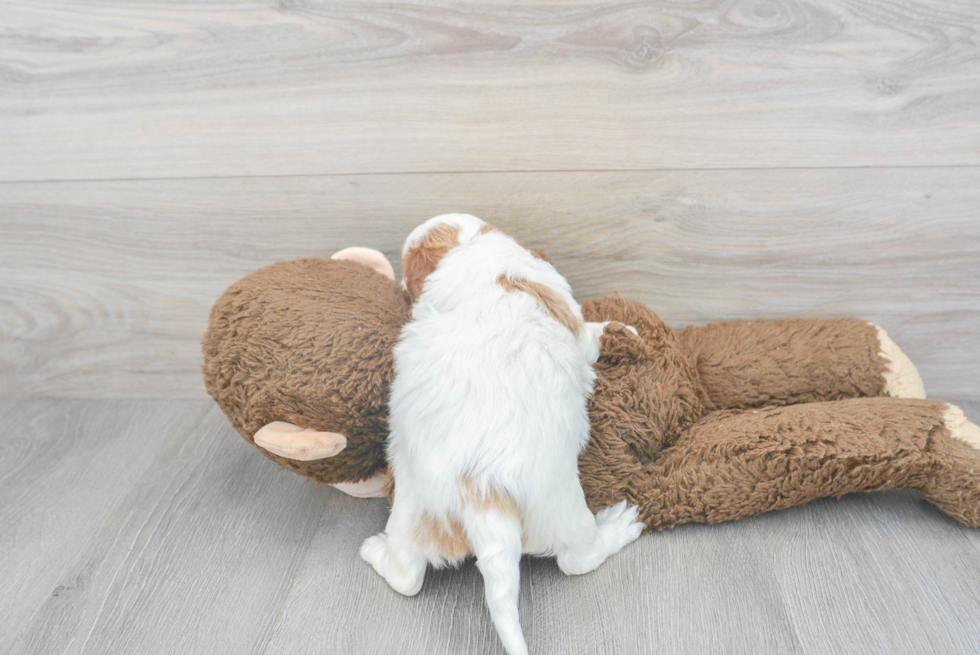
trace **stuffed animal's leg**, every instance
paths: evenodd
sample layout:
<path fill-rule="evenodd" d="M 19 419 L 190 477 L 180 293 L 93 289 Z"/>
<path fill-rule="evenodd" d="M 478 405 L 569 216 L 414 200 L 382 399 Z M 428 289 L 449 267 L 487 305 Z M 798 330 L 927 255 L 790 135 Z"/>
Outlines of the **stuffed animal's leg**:
<path fill-rule="evenodd" d="M 710 409 L 738 409 L 863 397 L 889 396 L 904 398 L 925 398 L 921 377 L 913 364 L 882 329 L 870 323 L 848 319 L 822 320 L 791 319 L 722 322 L 700 327 L 688 327 L 678 333 L 679 342 L 695 364 L 708 395 Z"/>
<path fill-rule="evenodd" d="M 640 517 L 649 529 L 660 529 L 687 522 L 722 522 L 802 504 L 818 498 L 855 492 L 894 489 L 914 489 L 949 515 L 970 526 L 980 527 L 980 428 L 966 420 L 958 409 L 944 402 L 906 399 L 867 398 L 741 411 L 714 412 L 693 425 L 653 463 L 643 467 L 642 475 L 634 475 L 624 496 L 640 504 Z"/>

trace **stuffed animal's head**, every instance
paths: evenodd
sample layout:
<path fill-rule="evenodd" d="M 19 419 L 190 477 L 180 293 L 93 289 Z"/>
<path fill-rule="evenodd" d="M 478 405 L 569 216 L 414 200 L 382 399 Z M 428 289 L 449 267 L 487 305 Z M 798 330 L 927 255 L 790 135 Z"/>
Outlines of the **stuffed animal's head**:
<path fill-rule="evenodd" d="M 381 252 L 359 248 L 342 251 L 330 259 L 307 259 L 277 263 L 254 272 L 230 287 L 214 305 L 203 342 L 205 383 L 208 391 L 244 438 L 260 447 L 264 454 L 288 469 L 324 483 L 354 482 L 372 477 L 385 465 L 388 389 L 393 376 L 392 352 L 402 326 L 408 319 L 409 299 Z"/>

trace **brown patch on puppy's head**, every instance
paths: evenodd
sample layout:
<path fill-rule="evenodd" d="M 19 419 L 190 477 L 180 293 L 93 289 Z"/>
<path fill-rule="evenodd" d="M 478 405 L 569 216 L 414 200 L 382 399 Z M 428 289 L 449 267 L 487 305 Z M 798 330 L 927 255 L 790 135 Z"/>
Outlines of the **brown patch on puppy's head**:
<path fill-rule="evenodd" d="M 531 255 L 538 259 L 542 260 L 550 264 L 553 264 L 551 258 L 544 252 L 538 249 L 531 249 L 530 251 Z"/>
<path fill-rule="evenodd" d="M 500 230 L 491 224 L 487 223 L 480 229 L 480 234 L 484 234 L 496 231 L 510 237 L 519 245 L 523 245 L 506 230 Z M 536 249 L 527 249 L 533 257 L 544 261 L 550 264 L 553 263 L 550 257 L 543 251 Z"/>
<path fill-rule="evenodd" d="M 443 224 L 435 227 L 428 232 L 412 247 L 407 250 L 403 257 L 403 276 L 411 301 L 415 302 L 421 294 L 426 279 L 436 268 L 442 257 L 459 243 L 459 227 Z"/>
<path fill-rule="evenodd" d="M 509 293 L 517 291 L 527 293 L 533 297 L 541 307 L 554 319 L 566 327 L 574 334 L 578 334 L 582 322 L 576 317 L 567 303 L 563 300 L 559 294 L 546 285 L 521 278 L 512 279 L 502 275 L 497 278 L 497 284 Z"/>

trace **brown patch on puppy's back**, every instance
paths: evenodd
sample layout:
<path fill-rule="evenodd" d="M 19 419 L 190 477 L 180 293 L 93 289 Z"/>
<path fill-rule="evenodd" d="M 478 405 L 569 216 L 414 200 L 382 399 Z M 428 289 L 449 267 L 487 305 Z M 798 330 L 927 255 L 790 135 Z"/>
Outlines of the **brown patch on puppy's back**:
<path fill-rule="evenodd" d="M 577 334 L 581 326 L 581 322 L 572 312 L 570 307 L 555 291 L 543 284 L 536 282 L 532 282 L 522 278 L 511 279 L 502 274 L 497 280 L 497 284 L 503 288 L 508 293 L 517 291 L 527 293 L 533 297 L 543 309 L 557 321 L 569 329 L 573 334 Z"/>
<path fill-rule="evenodd" d="M 454 226 L 446 225 L 440 225 L 427 232 L 420 241 L 406 252 L 403 258 L 403 275 L 408 292 L 413 303 L 417 300 L 421 293 L 425 280 L 436 268 L 439 262 L 444 255 L 458 244 L 459 228 Z"/>

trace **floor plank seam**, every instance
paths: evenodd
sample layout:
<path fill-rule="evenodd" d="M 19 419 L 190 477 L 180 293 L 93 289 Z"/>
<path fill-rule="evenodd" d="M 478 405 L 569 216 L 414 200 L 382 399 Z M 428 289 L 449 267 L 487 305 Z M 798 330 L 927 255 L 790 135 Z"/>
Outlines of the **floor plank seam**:
<path fill-rule="evenodd" d="M 980 169 L 980 162 L 970 164 L 883 165 L 875 164 L 844 166 L 782 166 L 760 167 L 687 167 L 555 169 L 483 170 L 363 171 L 279 174 L 263 175 L 220 175 L 164 177 L 160 176 L 125 178 L 83 178 L 0 180 L 0 185 L 107 183 L 224 180 L 359 177 L 408 176 L 504 175 L 577 174 L 625 174 L 664 173 L 731 172 L 870 170 L 963 170 Z"/>

